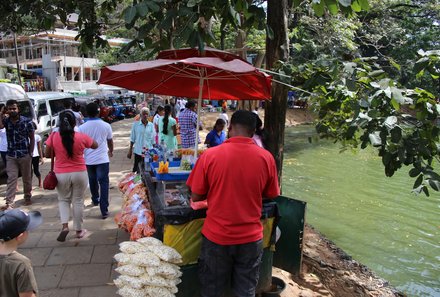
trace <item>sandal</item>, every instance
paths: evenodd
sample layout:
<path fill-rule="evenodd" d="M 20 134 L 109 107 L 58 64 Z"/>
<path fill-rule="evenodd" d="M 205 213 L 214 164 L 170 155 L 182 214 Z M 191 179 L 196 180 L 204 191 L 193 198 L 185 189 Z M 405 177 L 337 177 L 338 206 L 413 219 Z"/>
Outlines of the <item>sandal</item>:
<path fill-rule="evenodd" d="M 57 236 L 57 241 L 62 242 L 64 242 L 66 239 L 67 235 L 69 232 L 69 230 L 67 229 L 63 229 L 60 233 L 58 237 Z"/>
<path fill-rule="evenodd" d="M 87 233 L 87 230 L 86 229 L 82 229 L 82 230 L 76 232 L 76 238 L 80 239 L 85 237 Z"/>

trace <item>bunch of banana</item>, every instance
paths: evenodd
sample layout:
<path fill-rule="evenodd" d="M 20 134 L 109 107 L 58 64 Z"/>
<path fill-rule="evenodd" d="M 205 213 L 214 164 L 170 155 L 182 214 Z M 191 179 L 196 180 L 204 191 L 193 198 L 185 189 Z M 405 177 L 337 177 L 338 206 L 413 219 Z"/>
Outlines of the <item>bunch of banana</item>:
<path fill-rule="evenodd" d="M 168 173 L 169 171 L 169 164 L 168 160 L 167 162 L 160 161 L 158 171 L 158 173 L 162 174 L 164 173 Z"/>

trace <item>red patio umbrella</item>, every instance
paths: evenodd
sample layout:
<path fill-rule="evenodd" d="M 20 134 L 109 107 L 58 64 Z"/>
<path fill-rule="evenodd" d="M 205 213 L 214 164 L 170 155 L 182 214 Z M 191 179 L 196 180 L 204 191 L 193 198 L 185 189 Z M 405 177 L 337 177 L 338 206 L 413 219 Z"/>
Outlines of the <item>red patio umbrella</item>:
<path fill-rule="evenodd" d="M 270 99 L 271 83 L 271 76 L 267 75 L 239 57 L 229 53 L 213 49 L 208 49 L 203 54 L 193 49 L 184 49 L 180 50 L 170 50 L 159 53 L 158 57 L 164 57 L 155 60 L 121 64 L 102 68 L 98 84 L 104 84 L 113 85 L 141 92 L 192 98 L 198 98 L 200 108 L 202 99 L 250 100 L 265 100 Z M 197 132 L 195 150 L 197 153 L 198 136 Z M 198 120 L 200 120 L 199 109 L 198 107 Z M 198 54 L 195 58 L 190 56 Z"/>
<path fill-rule="evenodd" d="M 225 61 L 228 61 L 236 59 L 240 59 L 247 62 L 240 57 L 232 53 L 224 51 L 209 47 L 205 47 L 203 51 L 201 51 L 197 48 L 188 48 L 174 49 L 164 50 L 158 53 L 157 59 L 183 59 L 195 57 L 216 57 L 221 59 Z"/>

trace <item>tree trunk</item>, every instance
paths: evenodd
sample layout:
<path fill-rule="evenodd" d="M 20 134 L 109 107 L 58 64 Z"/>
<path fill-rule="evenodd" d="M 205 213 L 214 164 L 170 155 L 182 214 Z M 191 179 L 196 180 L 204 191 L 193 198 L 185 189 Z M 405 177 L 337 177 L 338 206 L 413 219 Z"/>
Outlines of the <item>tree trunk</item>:
<path fill-rule="evenodd" d="M 287 97 L 288 87 L 274 82 L 272 84 L 272 100 L 266 102 L 264 127 L 270 137 L 268 143 L 267 149 L 272 153 L 275 159 L 277 167 L 279 180 L 281 185 L 283 158 L 284 140 L 285 124 L 287 104 Z M 287 61 L 289 56 L 288 23 L 288 17 L 287 0 L 268 0 L 267 5 L 267 22 L 269 26 L 274 31 L 274 36 L 272 40 L 268 38 L 266 40 L 266 68 L 273 70 L 274 65 L 278 60 Z"/>
<path fill-rule="evenodd" d="M 18 53 L 18 49 L 16 37 L 16 33 L 14 31 L 13 36 L 14 44 L 15 54 L 16 64 L 17 70 L 18 84 L 23 87 L 20 71 L 20 67 Z"/>

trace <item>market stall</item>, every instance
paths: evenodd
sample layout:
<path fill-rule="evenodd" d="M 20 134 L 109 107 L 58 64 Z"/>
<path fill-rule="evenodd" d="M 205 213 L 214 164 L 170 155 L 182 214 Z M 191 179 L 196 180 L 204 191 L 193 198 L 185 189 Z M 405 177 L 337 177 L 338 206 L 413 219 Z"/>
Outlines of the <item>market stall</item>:
<path fill-rule="evenodd" d="M 178 290 L 171 286 L 169 291 L 177 296 L 197 297 L 199 288 L 197 273 L 197 261 L 201 244 L 201 230 L 206 214 L 205 207 L 198 205 L 191 205 L 185 184 L 191 168 L 198 155 L 198 132 L 192 158 L 175 160 L 168 154 L 162 154 L 166 149 L 157 147 L 155 151 L 146 151 L 146 162 L 142 167 L 139 176 L 129 175 L 119 185 L 124 194 L 124 203 L 121 213 L 116 219 L 119 226 L 129 232 L 132 240 L 152 236 L 160 240 L 164 245 L 178 252 L 181 256 L 180 268 L 182 272 L 181 281 L 177 286 Z M 236 55 L 213 49 L 206 49 L 202 52 L 196 49 L 162 51 L 156 60 L 110 66 L 103 68 L 98 82 L 122 87 L 140 92 L 194 98 L 198 98 L 199 108 L 202 99 L 215 100 L 270 100 L 271 77 L 260 71 Z M 299 273 L 302 253 L 302 231 L 304 227 L 305 202 L 279 196 L 275 201 L 264 202 L 261 218 L 264 228 L 264 251 L 257 292 L 270 291 L 273 265 L 294 273 Z M 274 231 L 279 219 L 279 213 L 283 216 L 279 223 L 281 231 L 281 236 L 275 245 L 276 232 Z M 176 152 L 172 152 L 172 157 L 176 157 Z M 200 123 L 200 113 L 197 119 Z"/>
<path fill-rule="evenodd" d="M 162 241 L 164 245 L 173 248 L 181 255 L 180 267 L 183 273 L 182 278 L 183 282 L 179 284 L 176 296 L 198 296 L 197 262 L 202 242 L 201 230 L 206 214 L 207 203 L 191 204 L 185 183 L 190 172 L 180 160 L 168 162 L 169 168 L 164 172 L 159 170 L 159 162 L 146 162 L 140 166 L 141 175 L 128 174 L 120 183 L 120 188 L 125 194 L 124 205 L 121 212 L 116 219 L 120 228 L 130 232 L 132 241 L 147 236 L 152 236 Z M 273 201 L 268 201 L 263 204 L 261 220 L 264 227 L 263 231 L 264 253 L 260 274 L 260 280 L 256 291 L 261 292 L 269 290 L 271 283 L 272 256 L 275 242 L 275 228 L 279 218 L 277 204 Z M 154 149 L 155 153 L 160 150 Z M 162 159 L 163 155 L 157 158 Z"/>

